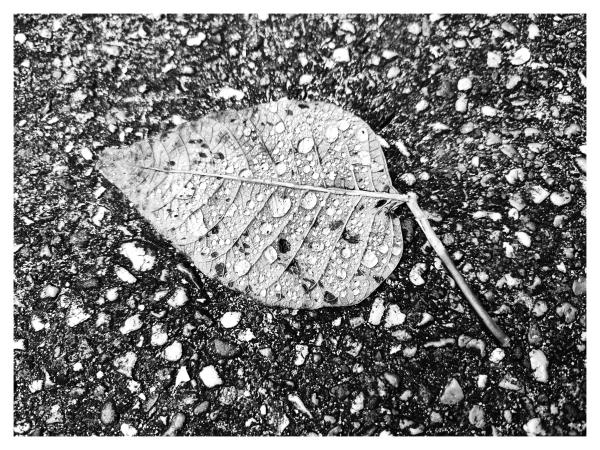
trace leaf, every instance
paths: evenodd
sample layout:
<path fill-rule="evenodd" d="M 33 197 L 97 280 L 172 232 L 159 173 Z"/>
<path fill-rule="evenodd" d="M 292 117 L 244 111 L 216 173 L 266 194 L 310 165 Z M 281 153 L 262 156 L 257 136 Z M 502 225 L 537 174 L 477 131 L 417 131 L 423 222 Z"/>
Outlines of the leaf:
<path fill-rule="evenodd" d="M 265 304 L 297 308 L 352 305 L 364 300 L 393 271 L 401 257 L 403 247 L 400 221 L 389 210 L 405 199 L 392 186 L 378 137 L 362 120 L 334 105 L 283 100 L 242 110 L 211 114 L 197 121 L 180 125 L 172 132 L 153 142 L 144 141 L 127 148 L 105 150 L 100 157 L 99 167 L 102 173 L 125 194 L 147 220 L 177 248 L 186 254 L 204 274 Z"/>
<path fill-rule="evenodd" d="M 353 305 L 363 300 L 394 270 L 402 254 L 402 227 L 395 213 L 398 204 L 406 203 L 430 243 L 473 308 L 487 327 L 503 346 L 510 345 L 510 339 L 487 313 L 456 267 L 429 223 L 427 214 L 418 206 L 416 193 L 398 194 L 392 186 L 378 138 L 361 119 L 331 104 L 294 102 L 285 99 L 243 110 L 211 114 L 195 122 L 182 124 L 169 134 L 163 134 L 155 141 L 145 141 L 123 149 L 107 149 L 100 157 L 98 169 L 129 198 L 142 214 L 176 247 L 188 255 L 202 272 L 264 304 L 298 308 Z"/>

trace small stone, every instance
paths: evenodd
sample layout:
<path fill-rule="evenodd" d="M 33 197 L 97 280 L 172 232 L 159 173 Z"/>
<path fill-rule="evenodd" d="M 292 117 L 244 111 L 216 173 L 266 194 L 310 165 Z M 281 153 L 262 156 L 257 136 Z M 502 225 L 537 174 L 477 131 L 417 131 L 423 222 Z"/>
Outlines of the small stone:
<path fill-rule="evenodd" d="M 132 426 L 126 423 L 123 423 L 120 428 L 120 430 L 123 435 L 127 437 L 131 437 L 137 435 L 137 430 Z"/>
<path fill-rule="evenodd" d="M 471 89 L 472 85 L 472 82 L 470 78 L 465 77 L 460 79 L 457 84 L 457 89 L 460 91 L 465 91 Z"/>
<path fill-rule="evenodd" d="M 388 79 L 389 79 L 397 77 L 400 73 L 400 68 L 396 66 L 391 66 L 386 75 Z"/>
<path fill-rule="evenodd" d="M 113 364 L 116 368 L 118 372 L 130 378 L 131 378 L 134 366 L 137 360 L 137 355 L 133 352 L 129 351 L 125 355 L 118 357 L 114 360 Z"/>
<path fill-rule="evenodd" d="M 21 44 L 22 44 L 27 40 L 26 35 L 22 33 L 19 33 L 15 35 L 15 41 Z"/>
<path fill-rule="evenodd" d="M 534 203 L 539 204 L 545 200 L 550 194 L 550 193 L 540 186 L 533 186 L 530 190 L 529 192 Z"/>
<path fill-rule="evenodd" d="M 510 61 L 513 65 L 521 65 L 530 60 L 531 54 L 528 48 L 524 47 L 515 52 Z"/>
<path fill-rule="evenodd" d="M 178 287 L 173 294 L 167 301 L 167 304 L 172 307 L 176 308 L 180 307 L 184 305 L 188 302 L 188 297 L 185 288 L 181 287 Z"/>
<path fill-rule="evenodd" d="M 199 375 L 203 383 L 209 388 L 211 388 L 222 384 L 222 381 L 214 367 L 214 366 L 210 365 L 205 367 L 200 371 Z"/>
<path fill-rule="evenodd" d="M 175 383 L 175 387 L 183 383 L 190 381 L 190 379 L 186 366 L 181 366 L 176 377 Z"/>
<path fill-rule="evenodd" d="M 506 21 L 501 24 L 501 28 L 505 31 L 514 35 L 515 34 L 518 32 L 517 28 L 511 23 Z"/>
<path fill-rule="evenodd" d="M 140 318 L 139 314 L 130 317 L 125 321 L 123 326 L 120 328 L 120 332 L 125 335 L 137 330 L 141 328 L 143 324 L 142 320 Z"/>
<path fill-rule="evenodd" d="M 338 48 L 336 49 L 335 49 L 332 55 L 332 60 L 336 62 L 349 62 L 350 58 L 349 53 L 347 48 Z"/>
<path fill-rule="evenodd" d="M 533 40 L 540 35 L 539 27 L 534 23 L 533 23 L 529 25 L 528 30 L 528 38 L 531 40 Z"/>
<path fill-rule="evenodd" d="M 92 160 L 93 158 L 93 154 L 89 148 L 85 147 L 81 149 L 80 148 L 80 153 L 83 158 L 87 160 Z"/>
<path fill-rule="evenodd" d="M 485 428 L 485 414 L 483 409 L 478 405 L 474 405 L 471 409 L 469 413 L 469 422 L 477 428 Z"/>
<path fill-rule="evenodd" d="M 485 116 L 492 117 L 496 116 L 497 112 L 498 111 L 494 108 L 489 106 L 485 106 L 481 108 L 481 113 Z"/>
<path fill-rule="evenodd" d="M 233 97 L 235 97 L 238 101 L 242 99 L 244 97 L 244 93 L 242 91 L 236 90 L 230 87 L 223 87 L 219 92 L 217 95 L 218 98 L 229 99 Z"/>
<path fill-rule="evenodd" d="M 182 356 L 182 344 L 178 341 L 174 341 L 173 343 L 164 349 L 164 358 L 169 361 L 178 361 Z"/>
<path fill-rule="evenodd" d="M 193 411 L 194 415 L 199 415 L 208 411 L 210 407 L 210 403 L 207 399 L 195 407 Z"/>
<path fill-rule="evenodd" d="M 466 112 L 468 108 L 468 101 L 465 95 L 459 95 L 455 103 L 455 108 L 457 112 Z M 462 129 L 461 127 L 461 131 L 464 135 L 465 134 L 469 132 L 472 131 L 473 127 L 471 123 L 471 127 L 470 130 Z M 463 125 L 463 128 L 466 126 L 467 125 Z"/>
<path fill-rule="evenodd" d="M 487 66 L 491 68 L 496 68 L 500 66 L 501 60 L 501 55 L 497 53 L 493 52 L 488 52 L 487 55 Z"/>
<path fill-rule="evenodd" d="M 231 312 L 226 312 L 222 317 L 220 321 L 222 326 L 225 328 L 233 328 L 238 325 L 239 322 L 241 318 L 241 312 L 237 312 L 229 311 Z"/>
<path fill-rule="evenodd" d="M 52 285 L 47 285 L 41 293 L 40 296 L 41 299 L 48 298 L 54 298 L 58 294 L 59 290 L 60 289 Z"/>
<path fill-rule="evenodd" d="M 240 348 L 234 344 L 218 339 L 213 342 L 216 353 L 223 357 L 228 358 L 233 358 L 238 356 L 241 352 Z"/>
<path fill-rule="evenodd" d="M 313 80 L 313 76 L 308 74 L 305 74 L 301 76 L 299 80 L 299 85 L 305 85 L 310 84 Z"/>
<path fill-rule="evenodd" d="M 578 280 L 574 281 L 573 284 L 572 289 L 575 295 L 579 296 L 585 293 L 586 293 L 586 277 L 579 277 Z"/>
<path fill-rule="evenodd" d="M 352 403 L 350 411 L 351 414 L 356 414 L 360 412 L 360 411 L 364 409 L 365 398 L 365 394 L 361 391 L 355 398 L 353 402 Z"/>
<path fill-rule="evenodd" d="M 539 418 L 533 418 L 526 423 L 528 424 L 523 425 L 523 428 L 529 437 L 530 436 L 544 435 L 546 434 L 544 430 L 542 429 L 541 424 L 541 419 Z"/>
<path fill-rule="evenodd" d="M 103 424 L 108 425 L 114 422 L 117 418 L 117 412 L 114 403 L 111 401 L 107 401 L 102 408 L 101 415 L 100 419 Z"/>
<path fill-rule="evenodd" d="M 563 206 L 571 202 L 572 198 L 571 194 L 567 192 L 557 193 L 555 192 L 551 194 L 550 199 L 553 204 L 557 206 Z"/>
<path fill-rule="evenodd" d="M 406 314 L 402 313 L 398 305 L 396 304 L 390 304 L 388 308 L 385 320 L 385 325 L 384 323 L 385 328 L 390 328 L 404 323 L 406 318 Z"/>
<path fill-rule="evenodd" d="M 455 378 L 452 378 L 449 383 L 445 386 L 444 392 L 440 399 L 441 403 L 448 405 L 452 405 L 456 404 L 460 402 L 464 399 L 464 394 L 461 387 Z"/>
<path fill-rule="evenodd" d="M 144 247 L 142 243 L 135 241 L 123 243 L 120 248 L 120 254 L 128 258 L 131 262 L 133 269 L 137 271 L 147 271 L 153 269 L 155 262 L 155 256 L 148 250 Z"/>
<path fill-rule="evenodd" d="M 199 45 L 205 40 L 206 36 L 204 33 L 200 32 L 198 35 L 192 38 L 188 38 L 186 42 L 187 46 L 197 46 Z"/>
<path fill-rule="evenodd" d="M 523 232 L 516 232 L 515 234 L 517 238 L 522 245 L 526 247 L 530 247 L 531 245 L 531 238 L 527 233 Z"/>
<path fill-rule="evenodd" d="M 184 427 L 186 417 L 184 413 L 179 412 L 174 414 L 171 420 L 170 425 L 166 431 L 164 432 L 163 436 L 175 436 L 177 431 Z"/>
<path fill-rule="evenodd" d="M 168 338 L 168 333 L 164 332 L 162 324 L 156 324 L 152 326 L 151 341 L 151 346 L 162 346 L 167 342 Z"/>
<path fill-rule="evenodd" d="M 508 89 L 512 89 L 521 81 L 521 77 L 518 75 L 512 75 L 509 79 L 506 85 L 507 90 Z"/>
<path fill-rule="evenodd" d="M 131 273 L 124 268 L 119 266 L 115 266 L 115 272 L 118 278 L 119 278 L 123 281 L 131 284 L 135 283 L 137 280 Z"/>
<path fill-rule="evenodd" d="M 394 387 L 397 388 L 400 386 L 400 382 L 401 380 L 399 376 L 397 374 L 389 372 L 384 372 L 384 376 L 387 382 Z"/>
<path fill-rule="evenodd" d="M 379 325 L 385 311 L 385 307 L 384 300 L 378 296 L 373 302 L 369 317 L 368 322 L 373 325 Z"/>
<path fill-rule="evenodd" d="M 39 30 L 39 35 L 44 38 L 47 39 L 51 38 L 52 34 L 50 30 L 46 28 L 42 28 L 44 29 Z"/>
<path fill-rule="evenodd" d="M 505 357 L 505 353 L 503 349 L 499 348 L 495 348 L 491 353 L 489 358 L 491 362 L 495 363 L 499 363 Z"/>
<path fill-rule="evenodd" d="M 578 310 L 574 307 L 568 302 L 564 302 L 563 304 L 557 307 L 556 312 L 559 317 L 564 317 L 566 323 L 572 323 L 575 319 L 577 315 Z"/>
<path fill-rule="evenodd" d="M 427 100 L 423 99 L 419 101 L 415 107 L 415 108 L 417 112 L 420 112 L 424 110 L 428 107 L 429 103 Z"/>
<path fill-rule="evenodd" d="M 422 276 L 425 271 L 427 266 L 423 263 L 418 263 L 414 265 L 409 274 L 409 278 L 412 283 L 417 286 L 422 285 L 426 282 L 425 281 Z"/>
<path fill-rule="evenodd" d="M 299 344 L 295 346 L 296 352 L 296 358 L 294 362 L 295 365 L 298 366 L 303 365 L 305 361 L 305 359 L 308 354 L 308 346 Z"/>
<path fill-rule="evenodd" d="M 407 26 L 407 31 L 412 34 L 415 35 L 419 35 L 421 32 L 421 27 L 418 23 L 414 22 L 416 23 L 412 23 Z"/>

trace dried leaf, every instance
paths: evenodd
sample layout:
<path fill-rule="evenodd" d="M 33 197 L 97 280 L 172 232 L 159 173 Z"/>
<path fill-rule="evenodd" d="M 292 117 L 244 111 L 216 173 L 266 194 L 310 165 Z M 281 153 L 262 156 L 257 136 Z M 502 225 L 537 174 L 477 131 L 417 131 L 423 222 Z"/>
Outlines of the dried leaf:
<path fill-rule="evenodd" d="M 265 304 L 297 308 L 352 305 L 364 300 L 395 268 L 401 256 L 403 246 L 400 221 L 388 212 L 403 199 L 392 186 L 377 135 L 361 120 L 336 106 L 325 103 L 306 103 L 284 100 L 239 111 L 227 111 L 209 115 L 195 122 L 182 124 L 169 134 L 153 142 L 144 141 L 127 148 L 105 150 L 100 157 L 99 167 L 102 173 L 125 194 L 154 227 L 190 258 L 203 273 Z"/>

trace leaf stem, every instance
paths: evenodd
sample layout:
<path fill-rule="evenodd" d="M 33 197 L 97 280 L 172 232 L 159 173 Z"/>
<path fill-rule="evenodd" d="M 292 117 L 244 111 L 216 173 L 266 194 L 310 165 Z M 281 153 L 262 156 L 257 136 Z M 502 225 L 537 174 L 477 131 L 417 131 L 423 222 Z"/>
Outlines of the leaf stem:
<path fill-rule="evenodd" d="M 500 343 L 504 347 L 509 346 L 510 338 L 506 335 L 489 315 L 454 264 L 442 243 L 433 230 L 424 212 L 419 206 L 417 202 L 417 195 L 410 191 L 407 195 L 408 199 L 406 203 L 414 215 L 417 222 L 426 236 L 428 240 L 440 258 L 444 263 L 450 273 L 475 311 L 479 316 L 487 328 Z"/>

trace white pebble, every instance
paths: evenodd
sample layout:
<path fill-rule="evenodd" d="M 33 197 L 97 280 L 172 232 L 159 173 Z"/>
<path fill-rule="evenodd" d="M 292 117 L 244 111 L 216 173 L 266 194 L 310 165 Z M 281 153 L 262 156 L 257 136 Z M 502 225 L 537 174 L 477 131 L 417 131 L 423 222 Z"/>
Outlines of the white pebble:
<path fill-rule="evenodd" d="M 528 48 L 524 47 L 518 50 L 517 50 L 513 56 L 510 61 L 513 65 L 521 65 L 530 60 L 531 54 Z"/>
<path fill-rule="evenodd" d="M 143 324 L 143 323 L 138 314 L 135 315 L 130 317 L 126 319 L 123 326 L 120 328 L 120 332 L 125 335 L 137 330 L 141 328 Z"/>
<path fill-rule="evenodd" d="M 459 91 L 465 91 L 471 89 L 472 86 L 472 82 L 470 78 L 461 78 L 458 82 L 457 87 Z"/>
<path fill-rule="evenodd" d="M 417 35 L 419 35 L 421 32 L 421 28 L 419 24 L 415 22 L 416 23 L 412 23 L 407 26 L 407 31 L 412 34 Z"/>
<path fill-rule="evenodd" d="M 455 103 L 455 108 L 457 112 L 466 112 L 468 107 L 468 101 L 465 95 L 460 95 L 457 99 Z"/>
<path fill-rule="evenodd" d="M 120 428 L 122 434 L 127 437 L 131 437 L 137 435 L 137 430 L 132 426 L 126 423 L 123 423 Z"/>
<path fill-rule="evenodd" d="M 397 77 L 400 73 L 400 68 L 396 66 L 391 66 L 387 73 L 387 78 L 389 78 L 389 79 Z"/>
<path fill-rule="evenodd" d="M 52 285 L 47 285 L 41 293 L 39 298 L 54 298 L 58 294 L 59 290 L 58 288 Z"/>
<path fill-rule="evenodd" d="M 199 375 L 203 383 L 209 388 L 222 384 L 222 381 L 213 365 L 204 367 L 200 372 Z"/>
<path fill-rule="evenodd" d="M 388 308 L 387 313 L 385 319 L 385 325 L 384 323 L 385 328 L 390 328 L 397 325 L 403 324 L 407 316 L 402 312 L 397 304 L 390 304 Z"/>
<path fill-rule="evenodd" d="M 236 90 L 230 87 L 223 87 L 216 96 L 219 98 L 229 99 L 235 96 L 236 100 L 240 100 L 244 97 L 244 93 L 242 91 Z"/>
<path fill-rule="evenodd" d="M 497 53 L 493 52 L 488 52 L 487 55 L 487 66 L 491 68 L 498 68 L 501 62 L 501 57 L 502 56 Z"/>
<path fill-rule="evenodd" d="M 415 107 L 415 108 L 417 112 L 420 112 L 424 110 L 428 107 L 429 103 L 427 100 L 423 99 L 419 101 Z"/>
<path fill-rule="evenodd" d="M 533 186 L 529 191 L 531 196 L 534 203 L 538 204 L 544 201 L 550 194 L 549 192 L 542 187 L 538 185 L 537 186 Z"/>
<path fill-rule="evenodd" d="M 379 325 L 385 311 L 385 307 L 384 300 L 378 296 L 374 301 L 371 309 L 370 314 L 368 321 L 373 325 Z"/>
<path fill-rule="evenodd" d="M 309 74 L 305 74 L 301 76 L 299 80 L 299 85 L 305 85 L 311 83 L 313 79 L 313 76 Z"/>
<path fill-rule="evenodd" d="M 22 44 L 27 40 L 26 35 L 22 33 L 19 33 L 15 35 L 15 41 L 21 44 Z"/>
<path fill-rule="evenodd" d="M 333 51 L 332 57 L 333 61 L 338 62 L 346 62 L 350 61 L 350 58 L 349 53 L 347 48 L 338 48 Z"/>
<path fill-rule="evenodd" d="M 182 344 L 178 341 L 174 341 L 173 343 L 164 349 L 164 358 L 169 361 L 178 361 L 182 356 Z"/>
<path fill-rule="evenodd" d="M 505 353 L 503 349 L 499 348 L 495 348 L 491 353 L 489 358 L 491 362 L 496 363 L 500 362 L 505 356 Z"/>
<path fill-rule="evenodd" d="M 175 308 L 182 306 L 188 302 L 188 297 L 185 288 L 181 287 L 178 287 L 172 296 L 167 300 L 167 304 Z"/>
<path fill-rule="evenodd" d="M 516 232 L 515 234 L 520 243 L 526 247 L 530 247 L 531 245 L 531 238 L 527 233 L 523 232 Z"/>
<path fill-rule="evenodd" d="M 189 46 L 197 46 L 199 45 L 205 40 L 206 36 L 204 33 L 200 32 L 196 37 L 190 38 L 187 39 L 186 44 Z"/>
<path fill-rule="evenodd" d="M 531 367 L 534 371 L 534 378 L 540 382 L 547 383 L 549 377 L 547 368 L 548 366 L 548 361 L 543 351 L 542 350 L 534 349 L 529 352 Z"/>
<path fill-rule="evenodd" d="M 133 241 L 134 242 L 127 242 L 122 244 L 120 248 L 120 253 L 131 261 L 133 269 L 139 271 L 147 271 L 153 269 L 155 262 L 155 257 L 144 248 L 141 243 Z"/>
<path fill-rule="evenodd" d="M 226 312 L 222 317 L 220 321 L 222 326 L 225 328 L 232 328 L 236 326 L 239 322 L 241 318 L 241 313 L 239 312 L 233 312 L 229 311 L 231 312 Z"/>
<path fill-rule="evenodd" d="M 423 278 L 422 277 L 423 272 L 426 270 L 426 265 L 423 263 L 418 263 L 414 265 L 409 274 L 409 278 L 411 282 L 415 285 L 423 285 L 425 282 Z"/>
<path fill-rule="evenodd" d="M 163 329 L 163 325 L 159 324 L 152 325 L 151 344 L 153 346 L 161 346 L 166 343 L 168 339 L 168 335 Z"/>
<path fill-rule="evenodd" d="M 553 204 L 557 206 L 563 206 L 571 202 L 572 198 L 571 194 L 567 192 L 557 193 L 555 192 L 551 194 L 550 199 Z"/>
<path fill-rule="evenodd" d="M 121 279 L 123 281 L 129 283 L 135 283 L 137 280 L 131 273 L 124 268 L 119 266 L 115 266 L 115 270 L 117 277 Z"/>
<path fill-rule="evenodd" d="M 545 433 L 541 426 L 541 419 L 539 418 L 533 418 L 526 423 L 528 424 L 523 425 L 523 428 L 525 432 L 526 432 L 528 436 L 545 435 Z"/>
<path fill-rule="evenodd" d="M 498 111 L 494 108 L 489 106 L 485 106 L 481 108 L 481 113 L 486 116 L 492 117 L 496 116 L 497 112 Z"/>
<path fill-rule="evenodd" d="M 81 149 L 80 152 L 81 155 L 84 159 L 89 160 L 93 159 L 93 154 L 91 151 L 91 150 L 86 147 L 85 147 Z"/>
<path fill-rule="evenodd" d="M 535 23 L 533 23 L 529 25 L 528 30 L 528 37 L 530 40 L 534 40 L 535 38 L 539 36 L 540 33 L 539 28 Z"/>

